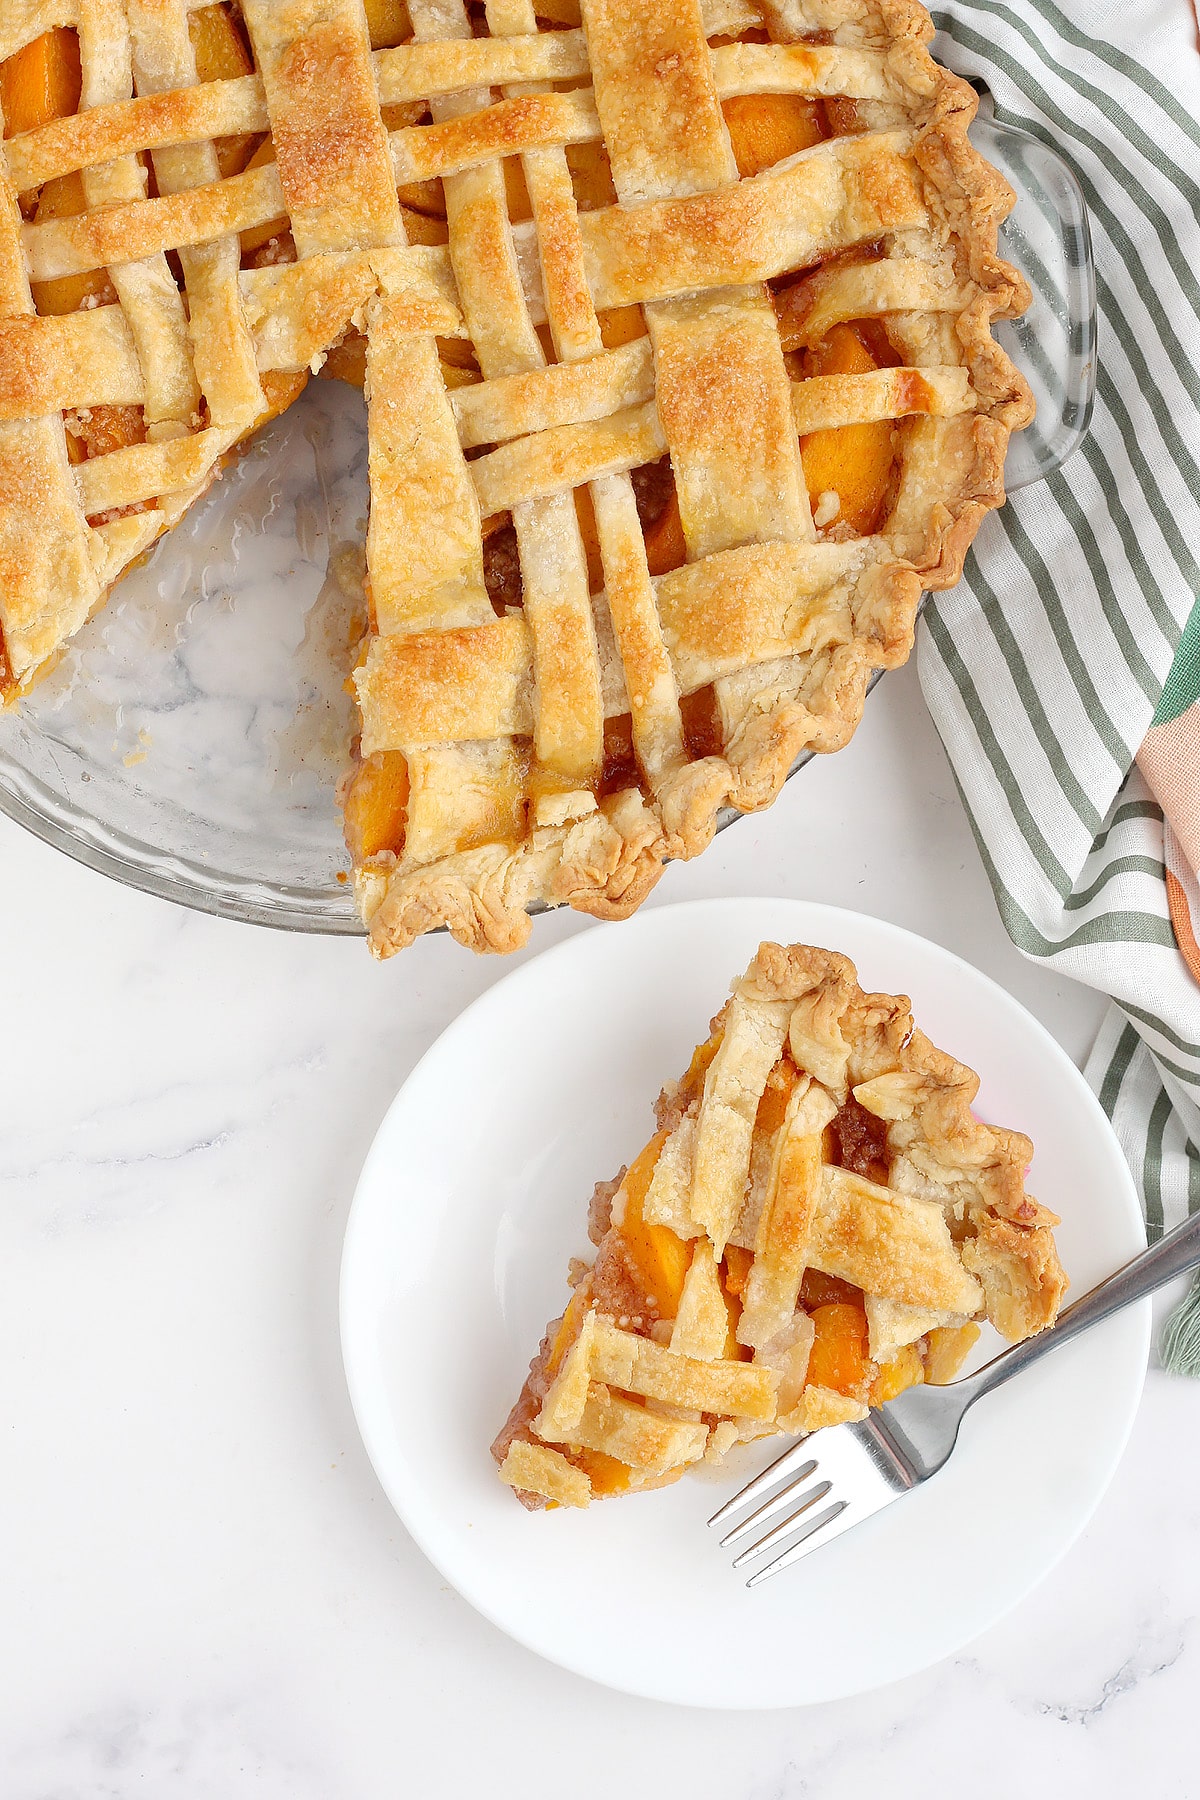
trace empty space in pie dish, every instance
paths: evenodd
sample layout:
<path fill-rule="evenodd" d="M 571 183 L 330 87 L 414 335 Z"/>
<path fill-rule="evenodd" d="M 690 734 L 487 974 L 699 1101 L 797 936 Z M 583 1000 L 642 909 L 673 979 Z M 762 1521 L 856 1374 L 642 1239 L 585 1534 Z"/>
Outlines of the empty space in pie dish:
<path fill-rule="evenodd" d="M 348 866 L 336 796 L 356 721 L 346 684 L 363 626 L 362 539 L 367 506 L 366 425 L 360 396 L 337 382 L 313 383 L 287 414 L 269 424 L 212 489 L 120 584 L 106 608 L 67 646 L 57 667 L 0 724 L 0 783 L 5 797 L 34 810 L 33 829 L 68 833 L 73 854 L 112 856 L 109 872 L 210 910 L 252 909 L 314 928 L 359 930 L 343 874 Z"/>

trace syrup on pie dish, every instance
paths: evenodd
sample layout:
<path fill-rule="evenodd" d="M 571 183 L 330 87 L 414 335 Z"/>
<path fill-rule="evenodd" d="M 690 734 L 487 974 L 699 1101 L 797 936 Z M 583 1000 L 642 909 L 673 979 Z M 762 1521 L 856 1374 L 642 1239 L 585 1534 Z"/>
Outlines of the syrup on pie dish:
<path fill-rule="evenodd" d="M 982 1123 L 971 1112 L 978 1078 L 915 1028 L 906 997 L 863 993 L 848 958 L 822 949 L 764 943 L 680 1080 L 662 1091 L 656 1133 L 630 1166 L 596 1188 L 587 1222 L 595 1257 L 572 1265 L 570 1304 L 548 1330 L 515 1406 L 492 1448 L 501 1476 L 525 1505 L 570 1504 L 669 1483 L 699 1461 L 718 1464 L 736 1442 L 860 1419 L 914 1383 L 952 1380 L 986 1319 L 1013 1342 L 1053 1324 L 1067 1283 L 1052 1238 L 1058 1219 L 1023 1190 L 1033 1145 L 1021 1133 Z"/>
<path fill-rule="evenodd" d="M 967 141 L 975 94 L 930 59 L 931 20 L 916 0 L 251 0 L 12 0 L 0 10 L 4 206 L 0 207 L 0 690 L 21 693 L 260 422 L 288 404 L 314 371 L 364 383 L 369 427 L 368 630 L 355 678 L 362 726 L 342 795 L 357 898 L 375 953 L 386 956 L 439 924 L 476 949 L 507 950 L 525 941 L 530 905 L 564 903 L 605 918 L 631 913 L 669 860 L 703 849 L 723 808 L 765 807 L 802 749 L 836 750 L 856 727 L 870 675 L 906 658 L 921 591 L 954 583 L 981 517 L 1001 502 L 1007 437 L 1032 416 L 1028 387 L 992 337 L 992 324 L 1026 305 L 1025 283 L 995 252 L 1012 193 Z"/>

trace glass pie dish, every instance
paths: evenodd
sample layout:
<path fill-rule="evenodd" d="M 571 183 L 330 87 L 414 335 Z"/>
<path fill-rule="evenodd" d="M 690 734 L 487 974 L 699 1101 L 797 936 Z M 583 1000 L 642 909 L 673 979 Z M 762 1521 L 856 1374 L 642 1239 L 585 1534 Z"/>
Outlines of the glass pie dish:
<path fill-rule="evenodd" d="M 103 612 L 73 640 L 55 671 L 0 721 L 0 810 L 48 843 L 116 880 L 199 910 L 289 930 L 360 934 L 335 793 L 357 722 L 348 680 L 365 621 L 363 582 L 367 497 L 365 412 L 360 394 L 338 382 L 312 382 L 295 405 L 265 428 L 217 485 L 121 584 Z M 1011 182 L 1019 199 L 1000 236 L 1000 252 L 1028 278 L 1034 301 L 1024 318 L 997 326 L 997 337 L 1034 387 L 1038 417 L 1011 445 L 1005 471 L 1010 492 L 1063 466 L 1088 430 L 1095 379 L 1095 284 L 1085 202 L 1069 166 L 1039 139 L 981 116 L 971 130 L 976 146 Z"/>

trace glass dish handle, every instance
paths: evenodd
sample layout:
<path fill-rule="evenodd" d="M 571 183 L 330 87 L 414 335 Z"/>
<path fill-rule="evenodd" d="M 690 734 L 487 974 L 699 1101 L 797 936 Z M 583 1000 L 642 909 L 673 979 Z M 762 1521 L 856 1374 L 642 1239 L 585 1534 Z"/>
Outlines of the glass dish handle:
<path fill-rule="evenodd" d="M 1022 318 L 997 322 L 994 336 L 1029 380 L 1037 403 L 1037 416 L 1029 428 L 1013 435 L 1005 464 L 1006 487 L 1011 493 L 1059 470 L 1085 438 L 1091 422 L 1096 382 L 1096 281 L 1087 208 L 1079 182 L 1064 158 L 1031 134 L 980 113 L 969 131 L 976 148 L 1005 175 L 1018 197 L 1013 211 L 999 230 L 999 253 L 1021 271 L 1030 285 L 1032 304 Z"/>

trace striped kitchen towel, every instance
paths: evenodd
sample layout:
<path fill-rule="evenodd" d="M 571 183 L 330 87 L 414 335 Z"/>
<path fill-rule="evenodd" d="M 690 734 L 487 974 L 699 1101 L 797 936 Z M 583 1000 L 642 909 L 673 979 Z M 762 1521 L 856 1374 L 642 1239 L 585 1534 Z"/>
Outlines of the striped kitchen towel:
<path fill-rule="evenodd" d="M 1077 173 L 1090 209 L 1098 283 L 1098 382 L 1091 433 L 1060 472 L 1016 494 L 980 531 L 962 583 L 929 602 L 919 636 L 922 688 L 956 773 L 1007 931 L 1025 954 L 1111 995 L 1114 1003 L 1086 1066 L 1142 1190 L 1151 1240 L 1200 1204 L 1200 986 L 1173 927 L 1167 873 L 1187 893 L 1187 831 L 1200 825 L 1200 732 L 1160 736 L 1186 686 L 1200 621 L 1183 637 L 1200 587 L 1200 61 L 1189 0 L 1073 0 L 952 0 L 934 11 L 939 60 L 989 91 L 996 116 L 1060 150 Z M 1161 1352 L 1169 1365 L 1200 1373 L 1200 1285 L 1170 1327 Z M 1165 833 L 1161 800 L 1174 808 L 1182 828 Z"/>

